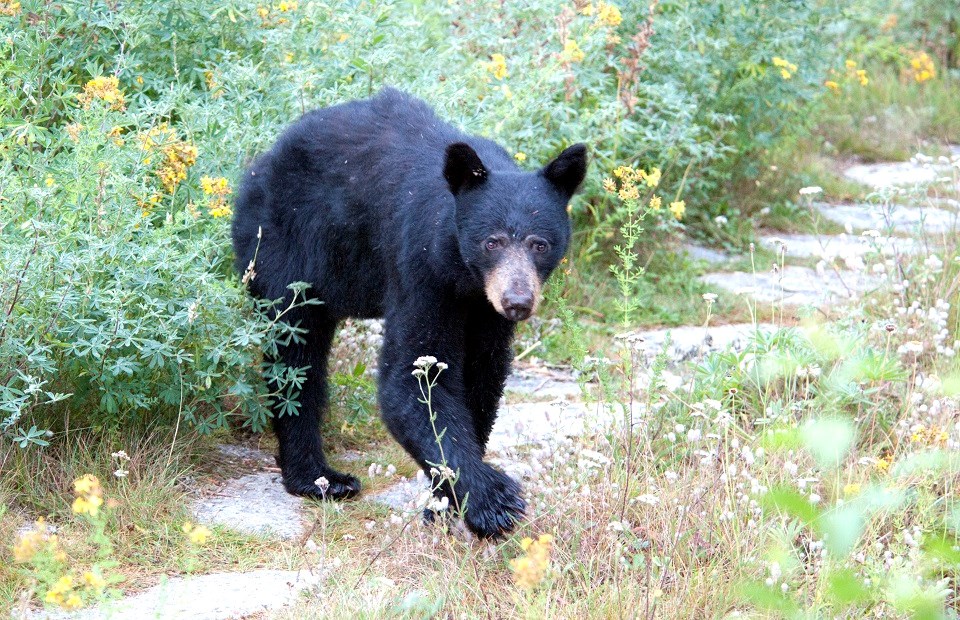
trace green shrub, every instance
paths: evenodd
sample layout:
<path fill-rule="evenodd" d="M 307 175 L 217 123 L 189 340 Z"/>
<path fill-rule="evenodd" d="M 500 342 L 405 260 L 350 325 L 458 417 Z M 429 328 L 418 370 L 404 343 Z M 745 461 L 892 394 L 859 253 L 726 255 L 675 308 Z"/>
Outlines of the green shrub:
<path fill-rule="evenodd" d="M 820 53 L 825 12 L 782 0 L 755 7 L 730 0 L 710 4 L 673 0 L 655 6 L 544 2 L 504 3 L 425 0 L 259 3 L 247 1 L 101 3 L 25 1 L 0 15 L 0 63 L 5 87 L 0 95 L 2 219 L 0 226 L 0 346 L 2 431 L 24 443 L 44 441 L 35 413 L 69 411 L 75 420 L 110 428 L 133 419 L 178 414 L 204 431 L 222 425 L 232 413 L 258 429 L 264 420 L 259 348 L 285 335 L 247 300 L 238 277 L 232 273 L 228 235 L 229 187 L 252 156 L 268 147 L 283 127 L 304 110 L 370 94 L 390 83 L 427 99 L 454 123 L 502 142 L 530 167 L 544 162 L 568 142 L 587 140 L 596 163 L 584 198 L 574 206 L 578 226 L 587 233 L 580 255 L 605 263 L 622 222 L 600 193 L 600 179 L 619 164 L 662 169 L 665 202 L 685 197 L 690 221 L 701 229 L 724 207 L 726 189 L 755 174 L 754 158 L 782 134 L 806 125 L 803 103 L 815 95 L 826 64 Z M 297 371 L 270 366 L 290 379 L 288 399 L 296 392 Z"/>

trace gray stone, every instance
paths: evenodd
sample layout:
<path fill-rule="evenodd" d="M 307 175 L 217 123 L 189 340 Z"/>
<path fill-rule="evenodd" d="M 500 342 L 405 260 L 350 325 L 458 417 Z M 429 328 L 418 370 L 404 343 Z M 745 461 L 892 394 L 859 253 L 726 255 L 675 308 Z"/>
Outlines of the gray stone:
<path fill-rule="evenodd" d="M 512 396 L 533 396 L 550 398 L 577 399 L 581 394 L 581 389 L 579 384 L 571 373 L 543 367 L 529 367 L 515 370 L 507 379 L 505 386 L 505 391 Z"/>
<path fill-rule="evenodd" d="M 664 352 L 669 361 L 676 363 L 697 359 L 710 352 L 729 349 L 742 350 L 752 336 L 758 333 L 771 333 L 777 328 L 772 324 L 758 324 L 746 323 L 742 324 L 721 325 L 705 327 L 701 326 L 684 326 L 636 332 L 635 347 L 649 359 Z"/>
<path fill-rule="evenodd" d="M 270 466 L 275 466 L 275 460 L 274 456 L 261 450 L 241 445 L 231 444 L 218 444 L 216 447 L 221 454 L 229 458 L 239 460 L 247 460 Z"/>
<path fill-rule="evenodd" d="M 408 512 L 421 509 L 419 501 L 424 493 L 430 491 L 430 486 L 427 480 L 414 478 L 402 480 L 375 494 L 368 496 L 368 500 L 386 505 L 399 512 Z"/>
<path fill-rule="evenodd" d="M 318 585 L 320 577 L 305 571 L 272 570 L 262 569 L 244 573 L 222 573 L 173 578 L 144 592 L 93 608 L 72 613 L 39 613 L 32 617 L 50 620 L 140 620 L 155 619 L 198 620 L 224 620 L 242 618 L 275 610 L 295 602 L 300 593 Z"/>
<path fill-rule="evenodd" d="M 730 256 L 723 252 L 710 248 L 690 243 L 683 245 L 683 251 L 684 249 L 690 259 L 703 261 L 712 264 L 723 264 L 730 261 Z"/>
<path fill-rule="evenodd" d="M 918 231 L 929 233 L 941 233 L 958 229 L 958 213 L 928 206 L 906 207 L 893 205 L 887 206 L 861 204 L 853 205 L 849 204 L 835 205 L 817 203 L 816 207 L 823 216 L 830 220 L 855 230 L 864 230 L 871 229 L 881 231 L 891 228 L 896 231 L 914 233 Z"/>
<path fill-rule="evenodd" d="M 521 403 L 502 405 L 488 443 L 488 450 L 495 452 L 507 452 L 521 446 L 547 444 L 559 437 L 572 437 L 582 435 L 588 431 L 603 426 L 604 422 L 612 419 L 609 410 L 599 405 L 587 405 L 583 403 L 557 401 L 550 403 Z"/>
<path fill-rule="evenodd" d="M 860 257 L 877 253 L 887 256 L 916 253 L 920 248 L 920 244 L 912 239 L 892 237 L 883 237 L 877 238 L 844 234 L 824 236 L 801 234 L 782 234 L 774 236 L 762 236 L 759 243 L 779 254 L 781 247 L 785 247 L 785 255 L 790 257 L 807 258 L 814 257 L 826 260 Z"/>
<path fill-rule="evenodd" d="M 907 186 L 928 184 L 937 180 L 941 175 L 941 171 L 929 166 L 925 166 L 912 162 L 898 162 L 896 163 L 881 163 L 852 166 L 844 171 L 844 175 L 848 178 L 859 183 L 878 189 L 896 186 Z"/>
<path fill-rule="evenodd" d="M 279 473 L 260 472 L 230 480 L 214 490 L 215 494 L 198 499 L 193 506 L 194 516 L 199 522 L 210 525 L 219 525 L 247 534 L 272 536 L 284 539 L 299 538 L 304 532 L 303 499 L 289 494 L 284 490 Z"/>
<path fill-rule="evenodd" d="M 737 272 L 707 274 L 701 277 L 704 282 L 721 287 L 729 291 L 748 294 L 755 300 L 763 302 L 782 302 L 787 305 L 806 305 L 819 306 L 858 297 L 860 293 L 879 286 L 881 281 L 878 277 L 860 272 L 844 271 L 838 273 L 828 268 L 819 273 L 813 269 L 787 265 L 780 273 L 766 272 L 753 273 Z"/>

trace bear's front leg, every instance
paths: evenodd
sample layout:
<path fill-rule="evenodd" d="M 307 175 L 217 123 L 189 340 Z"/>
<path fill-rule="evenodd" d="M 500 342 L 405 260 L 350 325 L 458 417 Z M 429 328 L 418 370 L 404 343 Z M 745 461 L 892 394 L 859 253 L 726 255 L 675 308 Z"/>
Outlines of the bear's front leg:
<path fill-rule="evenodd" d="M 500 536 L 512 530 L 525 511 L 526 505 L 520 494 L 520 486 L 516 481 L 483 461 L 483 452 L 471 410 L 467 405 L 464 380 L 464 346 L 463 323 L 460 317 L 433 312 L 422 321 L 388 321 L 380 367 L 380 399 L 382 415 L 388 429 L 433 481 L 434 494 L 445 495 L 454 511 L 462 511 L 465 523 L 477 536 L 484 538 Z M 414 361 L 420 356 L 433 356 L 448 367 L 441 371 L 436 365 L 426 370 L 426 376 L 414 376 Z M 433 383 L 428 392 L 426 381 Z M 429 396 L 429 406 L 423 402 Z"/>

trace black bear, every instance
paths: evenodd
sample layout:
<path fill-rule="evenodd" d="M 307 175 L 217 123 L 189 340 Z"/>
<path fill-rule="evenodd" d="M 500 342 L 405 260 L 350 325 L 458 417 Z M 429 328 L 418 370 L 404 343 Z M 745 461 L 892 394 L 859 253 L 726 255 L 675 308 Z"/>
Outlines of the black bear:
<path fill-rule="evenodd" d="M 482 461 L 512 357 L 511 342 L 516 322 L 529 318 L 537 306 L 541 285 L 565 254 L 571 234 L 566 205 L 586 175 L 586 147 L 573 145 L 536 173 L 521 171 L 509 153 L 491 140 L 467 135 L 438 119 L 426 103 L 389 88 L 375 97 L 309 112 L 287 129 L 270 151 L 255 161 L 245 174 L 237 196 L 232 231 L 237 269 L 244 270 L 257 255 L 249 291 L 262 299 L 288 297 L 290 282 L 309 282 L 308 294 L 321 301 L 283 318 L 306 328 L 305 342 L 288 344 L 279 354 L 285 364 L 309 368 L 299 396 L 299 415 L 280 415 L 275 406 L 272 423 L 279 441 L 278 461 L 286 489 L 293 494 L 331 498 L 349 498 L 361 490 L 358 478 L 331 469 L 325 457 L 318 426 L 327 402 L 326 361 L 338 322 L 348 317 L 386 319 L 379 365 L 379 405 L 386 427 L 433 480 L 437 494 L 464 508 L 466 525 L 481 538 L 509 532 L 526 508 L 516 481 Z M 411 366 L 419 356 L 432 356 L 448 365 L 431 392 L 436 434 Z M 443 462 L 458 475 L 454 483 L 435 467 Z M 316 486 L 322 476 L 330 486 Z"/>

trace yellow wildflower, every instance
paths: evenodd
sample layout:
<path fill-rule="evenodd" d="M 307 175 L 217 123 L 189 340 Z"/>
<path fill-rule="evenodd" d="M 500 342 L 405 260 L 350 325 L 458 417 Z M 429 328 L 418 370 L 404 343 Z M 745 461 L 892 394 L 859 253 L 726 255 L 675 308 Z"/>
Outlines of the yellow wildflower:
<path fill-rule="evenodd" d="M 291 63 L 293 62 L 295 57 L 293 53 L 290 52 L 286 52 L 284 58 L 286 63 Z"/>
<path fill-rule="evenodd" d="M 45 597 L 45 601 L 61 605 L 65 605 L 65 599 L 64 595 L 70 593 L 73 588 L 73 579 L 68 575 L 63 575 L 48 591 Z"/>
<path fill-rule="evenodd" d="M 137 75 L 135 81 L 136 81 L 138 85 L 142 85 L 144 82 L 144 80 L 142 76 L 141 75 Z"/>
<path fill-rule="evenodd" d="M 834 92 L 839 92 L 840 88 L 839 84 L 835 81 L 831 80 L 827 80 L 824 84 L 827 88 Z"/>
<path fill-rule="evenodd" d="M 514 158 L 519 162 L 523 162 L 527 159 L 527 155 L 523 152 L 519 152 L 515 153 Z"/>
<path fill-rule="evenodd" d="M 263 6 L 259 6 L 256 11 L 261 20 L 265 21 L 268 19 L 270 12 L 269 8 Z"/>
<path fill-rule="evenodd" d="M 62 607 L 69 610 L 73 610 L 81 608 L 83 606 L 83 602 L 79 595 L 75 593 L 71 593 L 62 604 Z"/>
<path fill-rule="evenodd" d="M 857 65 L 856 61 L 849 59 L 848 58 L 845 62 L 845 66 L 849 69 L 854 69 L 858 66 Z"/>
<path fill-rule="evenodd" d="M 88 514 L 92 516 L 96 516 L 103 501 L 102 497 L 96 496 L 91 496 L 87 497 L 77 497 L 72 504 L 72 509 L 75 514 Z"/>
<path fill-rule="evenodd" d="M 655 212 L 659 212 L 662 207 L 662 200 L 660 196 L 655 195 L 650 198 L 649 204 L 649 208 Z"/>
<path fill-rule="evenodd" d="M 792 78 L 792 76 L 798 69 L 797 65 L 794 64 L 783 58 L 775 56 L 772 60 L 774 66 L 779 68 L 781 76 L 784 80 L 788 80 Z"/>
<path fill-rule="evenodd" d="M 212 534 L 210 530 L 204 526 L 200 525 L 195 525 L 187 521 L 181 528 L 184 533 L 187 534 L 191 543 L 197 545 L 203 545 Z"/>
<path fill-rule="evenodd" d="M 622 14 L 617 6 L 600 1 L 598 5 L 598 9 L 596 21 L 597 23 L 611 27 L 615 27 L 621 24 L 622 20 Z"/>
<path fill-rule="evenodd" d="M 587 16 L 593 16 L 595 12 L 595 6 L 591 3 L 589 3 L 579 10 L 580 14 Z"/>
<path fill-rule="evenodd" d="M 530 538 L 524 538 L 521 542 L 521 547 L 526 554 L 511 561 L 510 566 L 514 573 L 514 579 L 518 586 L 524 589 L 533 589 L 542 581 L 549 565 L 552 548 L 553 537 L 548 534 L 543 534 L 535 541 Z"/>
<path fill-rule="evenodd" d="M 614 193 L 616 190 L 616 184 L 614 180 L 608 177 L 603 179 L 602 184 L 605 191 L 609 193 Z"/>
<path fill-rule="evenodd" d="M 564 61 L 573 63 L 580 62 L 585 58 L 585 54 L 574 39 L 570 39 L 565 42 L 562 57 Z"/>
<path fill-rule="evenodd" d="M 618 193 L 620 199 L 626 201 L 639 199 L 639 190 L 637 186 L 631 183 L 630 184 L 626 184 L 621 187 Z"/>
<path fill-rule="evenodd" d="M 296 11 L 298 7 L 298 2 L 284 2 L 279 3 L 276 8 L 280 12 Z"/>
<path fill-rule="evenodd" d="M 100 483 L 97 477 L 91 474 L 86 474 L 75 480 L 73 484 L 75 493 L 83 495 L 87 495 L 97 493 L 101 491 Z"/>
<path fill-rule="evenodd" d="M 14 555 L 14 560 L 19 563 L 28 562 L 46 545 L 47 550 L 56 552 L 57 542 L 57 536 L 48 534 L 44 518 L 40 517 L 36 521 L 33 529 L 26 532 L 21 535 L 13 547 Z"/>
<path fill-rule="evenodd" d="M 936 69 L 932 58 L 924 51 L 920 51 L 911 54 L 909 74 L 916 83 L 922 83 L 936 77 Z"/>
<path fill-rule="evenodd" d="M 21 10 L 21 4 L 19 1 L 11 0 L 0 0 L 0 16 L 15 16 L 19 14 Z"/>
<path fill-rule="evenodd" d="M 228 195 L 232 192 L 225 177 L 215 177 L 203 176 L 201 179 L 201 187 L 204 193 L 210 195 L 216 195 L 221 196 Z"/>
<path fill-rule="evenodd" d="M 119 89 L 119 81 L 117 77 L 113 76 L 99 76 L 92 79 L 85 84 L 83 91 L 78 97 L 79 101 L 84 104 L 84 107 L 89 107 L 92 102 L 97 99 L 101 100 L 108 104 L 111 109 L 117 110 L 121 110 L 125 109 L 125 92 Z"/>
<path fill-rule="evenodd" d="M 893 461 L 892 455 L 888 455 L 881 458 L 875 463 L 875 467 L 878 471 L 883 472 L 888 471 Z"/>
<path fill-rule="evenodd" d="M 500 80 L 509 76 L 504 55 L 497 53 L 491 54 L 491 61 L 486 64 L 487 70 L 491 72 L 496 79 Z"/>
<path fill-rule="evenodd" d="M 679 200 L 670 203 L 669 208 L 674 217 L 678 220 L 682 219 L 685 213 L 685 201 Z"/>
<path fill-rule="evenodd" d="M 861 69 L 856 71 L 856 76 L 862 86 L 866 86 L 869 82 L 869 78 L 867 76 L 866 71 Z"/>
<path fill-rule="evenodd" d="M 626 166 L 620 166 L 613 170 L 614 176 L 625 181 L 631 180 L 635 178 L 636 173 L 633 168 Z"/>
<path fill-rule="evenodd" d="M 106 587 L 107 584 L 105 578 L 94 572 L 88 571 L 83 574 L 83 582 L 87 585 L 96 590 L 101 590 Z"/>
<path fill-rule="evenodd" d="M 859 494 L 862 486 L 858 483 L 848 483 L 843 488 L 843 494 L 847 497 L 851 497 Z"/>
<path fill-rule="evenodd" d="M 45 184 L 48 188 L 53 186 L 55 182 L 52 176 L 48 175 L 45 179 Z"/>
<path fill-rule="evenodd" d="M 641 172 L 641 175 L 648 187 L 652 188 L 658 186 L 661 179 L 661 170 L 658 168 L 653 168 L 649 173 Z"/>

